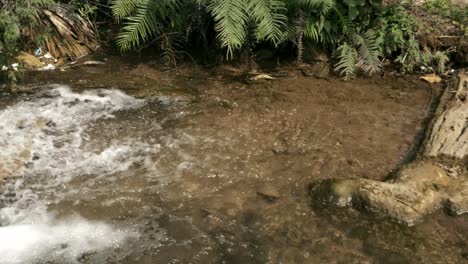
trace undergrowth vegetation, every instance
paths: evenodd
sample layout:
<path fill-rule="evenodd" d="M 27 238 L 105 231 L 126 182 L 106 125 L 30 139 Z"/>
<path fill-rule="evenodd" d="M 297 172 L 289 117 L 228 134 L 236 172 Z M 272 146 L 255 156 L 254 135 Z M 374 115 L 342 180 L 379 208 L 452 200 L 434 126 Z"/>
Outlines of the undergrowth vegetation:
<path fill-rule="evenodd" d="M 420 24 L 416 18 L 401 5 L 382 6 L 381 1 L 371 0 L 209 0 L 184 1 L 180 0 L 114 0 L 111 7 L 116 20 L 123 25 L 117 40 L 117 44 L 121 51 L 126 51 L 157 43 L 168 63 L 176 64 L 177 59 L 175 55 L 194 38 L 190 34 L 194 32 L 201 33 L 206 39 L 207 29 L 214 31 L 221 49 L 225 51 L 226 58 L 231 59 L 247 52 L 250 60 L 253 56 L 252 49 L 260 43 L 269 45 L 273 49 L 279 45 L 295 47 L 296 61 L 302 65 L 304 48 L 306 43 L 332 55 L 335 71 L 349 79 L 359 71 L 371 74 L 380 71 L 385 60 L 396 61 L 403 73 L 411 73 L 422 68 L 432 69 L 441 75 L 445 72 L 448 59 L 446 52 L 431 50 L 421 44 L 419 37 Z M 448 0 L 429 0 L 424 7 L 432 13 L 439 9 L 443 14 L 451 17 L 460 23 L 466 23 L 466 9 L 457 8 Z M 202 28 L 198 25 L 212 25 L 211 28 Z"/>
<path fill-rule="evenodd" d="M 297 63 L 303 63 L 304 41 L 322 45 L 324 50 L 336 55 L 335 69 L 347 77 L 353 76 L 358 68 L 368 73 L 375 73 L 381 69 L 381 50 L 378 45 L 376 32 L 370 27 L 380 7 L 378 1 L 372 0 L 363 1 L 357 0 L 252 0 L 202 0 L 192 1 L 170 0 L 114 0 L 111 9 L 116 20 L 123 25 L 117 39 L 117 45 L 123 51 L 139 48 L 146 43 L 157 43 L 165 46 L 160 49 L 171 54 L 177 54 L 175 42 L 182 46 L 192 39 L 191 32 L 200 32 L 200 28 L 193 28 L 201 24 L 212 24 L 221 48 L 225 50 L 227 59 L 231 59 L 243 51 L 251 52 L 254 45 L 260 43 L 268 43 L 273 47 L 283 43 L 292 43 L 296 48 Z M 201 18 L 208 20 L 201 23 L 192 23 Z M 173 55 L 167 61 L 177 61 Z"/>
<path fill-rule="evenodd" d="M 432 67 L 437 73 L 442 74 L 445 72 L 445 66 L 448 60 L 447 55 L 443 52 L 439 51 L 433 52 L 426 48 L 421 47 L 417 38 L 418 32 L 420 26 L 415 17 L 408 13 L 404 7 L 400 6 L 391 6 L 383 11 L 379 16 L 377 20 L 376 30 L 379 34 L 377 41 L 380 51 L 384 58 L 395 58 L 395 62 L 399 63 L 402 71 L 406 73 L 413 73 L 417 67 Z"/>
<path fill-rule="evenodd" d="M 29 45 L 40 46 L 47 36 L 48 29 L 39 26 L 40 19 L 38 13 L 39 9 L 56 4 L 56 0 L 4 0 L 0 2 L 0 67 L 3 65 L 9 65 L 14 54 L 15 54 L 19 51 L 20 47 L 24 47 Z M 16 75 L 10 71 L 8 73 L 9 79 L 16 80 Z M 33 35 L 37 37 L 32 38 Z"/>
<path fill-rule="evenodd" d="M 468 8 L 455 5 L 449 0 L 429 0 L 424 3 L 425 9 L 433 14 L 443 17 L 449 18 L 464 26 L 466 35 L 466 28 L 468 24 Z"/>
<path fill-rule="evenodd" d="M 120 27 L 115 43 L 121 52 L 140 51 L 146 48 L 157 48 L 162 58 L 167 65 L 175 66 L 180 59 L 194 51 L 206 54 L 222 54 L 225 59 L 242 59 L 255 60 L 254 52 L 256 47 L 261 46 L 272 50 L 291 49 L 299 65 L 304 63 L 304 47 L 318 47 L 319 53 L 331 54 L 333 69 L 346 78 L 350 78 L 360 71 L 369 74 L 379 72 L 386 61 L 395 62 L 404 73 L 411 73 L 424 67 L 429 68 L 440 74 L 445 72 L 448 59 L 447 52 L 428 49 L 420 40 L 420 22 L 401 4 L 383 6 L 381 0 L 114 0 L 110 1 L 90 0 L 17 0 L 0 0 L 3 6 L 0 12 L 0 63 L 5 64 L 7 59 L 16 53 L 22 45 L 36 41 L 41 42 L 40 38 L 33 40 L 22 34 L 25 28 L 34 29 L 37 18 L 37 9 L 60 2 L 75 5 L 78 12 L 96 22 L 98 12 L 104 13 L 107 21 L 114 19 Z M 428 13 L 437 13 L 465 26 L 468 21 L 468 9 L 455 6 L 448 0 L 428 0 L 423 7 Z M 47 34 L 47 29 L 38 29 Z"/>

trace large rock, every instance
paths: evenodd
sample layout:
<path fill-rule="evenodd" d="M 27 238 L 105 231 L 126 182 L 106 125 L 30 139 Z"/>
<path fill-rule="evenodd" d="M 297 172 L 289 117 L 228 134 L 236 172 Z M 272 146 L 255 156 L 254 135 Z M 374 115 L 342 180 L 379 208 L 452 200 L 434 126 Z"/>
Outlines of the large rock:
<path fill-rule="evenodd" d="M 396 179 L 392 182 L 382 182 L 365 179 L 343 180 L 326 180 L 312 187 L 311 192 L 314 200 L 328 201 L 334 203 L 339 206 L 354 206 L 390 216 L 398 221 L 405 223 L 409 225 L 413 225 L 422 219 L 423 216 L 443 206 L 447 206 L 453 213 L 458 214 L 464 213 L 468 211 L 468 175 L 461 177 L 455 178 L 448 176 L 444 169 L 440 167 L 437 163 L 429 161 L 420 161 L 411 164 L 400 171 Z"/>

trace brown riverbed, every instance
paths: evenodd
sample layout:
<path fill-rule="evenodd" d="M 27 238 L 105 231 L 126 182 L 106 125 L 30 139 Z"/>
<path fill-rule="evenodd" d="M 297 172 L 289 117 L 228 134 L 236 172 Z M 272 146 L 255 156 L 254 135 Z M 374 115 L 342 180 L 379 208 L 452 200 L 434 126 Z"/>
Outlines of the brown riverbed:
<path fill-rule="evenodd" d="M 95 88 L 119 88 L 134 96 L 143 97 L 164 95 L 171 99 L 169 103 L 159 102 L 136 109 L 116 113 L 114 119 L 98 120 L 86 130 L 89 145 L 102 146 L 118 138 L 138 138 L 150 144 L 161 144 L 161 151 L 152 156 L 153 166 L 136 166 L 110 179 L 94 179 L 91 184 L 89 176 L 76 178 L 63 187 L 87 190 L 71 195 L 50 206 L 50 210 L 64 216 L 77 213 L 88 219 L 110 222 L 117 226 L 134 226 L 142 236 L 119 249 L 106 252 L 91 252 L 79 259 L 83 263 L 403 263 L 466 263 L 468 256 L 468 216 L 450 217 L 438 211 L 413 228 L 388 221 L 385 217 L 363 213 L 351 208 L 327 208 L 315 206 L 308 193 L 308 185 L 321 179 L 362 177 L 381 181 L 414 155 L 415 144 L 424 132 L 429 112 L 441 86 L 424 83 L 415 76 L 398 76 L 387 74 L 383 76 L 363 77 L 346 82 L 335 78 L 323 79 L 304 77 L 300 71 L 286 68 L 282 70 L 286 75 L 275 80 L 251 81 L 235 68 L 199 69 L 187 66 L 165 71 L 149 63 L 131 64 L 116 58 L 109 58 L 106 65 L 74 67 L 66 71 L 28 74 L 26 78 L 27 89 L 47 83 L 69 84 L 76 90 Z"/>

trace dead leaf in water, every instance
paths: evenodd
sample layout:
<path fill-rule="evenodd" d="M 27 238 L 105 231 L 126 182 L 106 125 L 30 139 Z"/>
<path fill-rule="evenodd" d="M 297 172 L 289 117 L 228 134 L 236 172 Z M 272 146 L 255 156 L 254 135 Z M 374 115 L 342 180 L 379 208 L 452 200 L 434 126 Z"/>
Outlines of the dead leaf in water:
<path fill-rule="evenodd" d="M 250 79 L 254 81 L 263 80 L 275 80 L 275 78 L 267 74 L 259 74 L 255 76 Z"/>
<path fill-rule="evenodd" d="M 428 74 L 423 76 L 420 78 L 430 83 L 440 83 L 442 81 L 441 77 L 440 77 L 435 74 Z"/>

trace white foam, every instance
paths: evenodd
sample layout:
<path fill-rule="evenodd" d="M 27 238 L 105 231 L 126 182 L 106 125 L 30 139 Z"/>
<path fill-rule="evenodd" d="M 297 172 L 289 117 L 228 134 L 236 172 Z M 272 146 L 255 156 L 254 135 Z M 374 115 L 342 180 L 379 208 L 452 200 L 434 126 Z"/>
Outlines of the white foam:
<path fill-rule="evenodd" d="M 80 175 L 97 175 L 104 176 L 127 170 L 132 165 L 139 162 L 144 163 L 149 153 L 154 150 L 148 144 L 134 140 L 118 141 L 112 143 L 102 150 L 84 149 L 82 145 L 83 132 L 91 121 L 104 118 L 112 118 L 115 111 L 141 107 L 146 101 L 133 98 L 117 90 L 99 90 L 76 93 L 69 88 L 61 86 L 45 93 L 43 97 L 13 105 L 0 112 L 0 176 L 14 176 L 16 180 L 3 185 L 4 195 L 8 192 L 14 193 L 14 200 L 0 208 L 0 247 L 0 263 L 28 263 L 40 259 L 74 262 L 79 255 L 89 251 L 94 251 L 117 246 L 127 238 L 136 235 L 131 231 L 123 231 L 115 230 L 106 223 L 89 221 L 78 216 L 57 220 L 48 210 L 47 206 L 50 202 L 45 197 L 59 197 L 64 194 L 56 193 L 56 187 Z M 31 182 L 38 186 L 31 187 Z M 36 192 L 39 187 L 41 195 Z"/>
<path fill-rule="evenodd" d="M 85 92 L 81 94 L 72 92 L 69 87 L 60 87 L 51 91 L 48 95 L 49 97 L 27 102 L 22 102 L 8 108 L 0 113 L 0 146 L 2 150 L 0 154 L 0 168 L 4 171 L 3 173 L 12 176 L 22 176 L 32 172 L 37 173 L 47 173 L 56 176 L 65 175 L 69 178 L 75 175 L 85 174 L 89 168 L 98 163 L 103 166 L 98 166 L 96 173 L 103 173 L 107 170 L 112 173 L 119 169 L 126 169 L 131 161 L 132 154 L 140 151 L 139 147 L 145 147 L 132 141 L 115 146 L 111 146 L 100 153 L 86 152 L 81 149 L 83 129 L 88 122 L 101 118 L 113 118 L 112 113 L 119 110 L 140 107 L 145 101 L 133 98 L 117 90 L 99 90 Z M 125 156 L 131 158 L 121 163 L 116 163 L 116 158 Z M 118 164 L 120 168 L 114 168 L 111 166 Z M 103 161 L 106 158 L 111 158 L 111 161 Z M 111 167 L 101 168 L 106 165 Z"/>
<path fill-rule="evenodd" d="M 127 238 L 136 236 L 136 233 L 115 230 L 109 225 L 99 222 L 88 221 L 80 217 L 76 216 L 65 220 L 57 221 L 53 219 L 40 220 L 41 223 L 22 223 L 0 228 L 0 263 L 8 264 L 19 263 L 31 263 L 40 259 L 65 261 L 70 262 L 77 262 L 77 258 L 83 253 L 93 251 L 97 251 L 112 247 L 116 247 L 123 243 Z"/>

